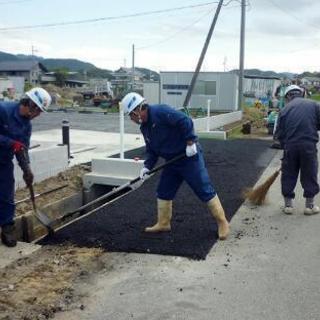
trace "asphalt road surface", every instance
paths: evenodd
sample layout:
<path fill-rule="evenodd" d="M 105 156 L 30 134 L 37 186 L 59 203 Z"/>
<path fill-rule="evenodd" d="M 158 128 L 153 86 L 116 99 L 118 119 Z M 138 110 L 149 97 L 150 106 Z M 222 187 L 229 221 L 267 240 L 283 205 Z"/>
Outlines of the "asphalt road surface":
<path fill-rule="evenodd" d="M 87 114 L 74 112 L 52 112 L 48 113 L 43 113 L 37 118 L 33 120 L 33 131 L 39 131 L 60 128 L 63 120 L 68 120 L 70 123 L 70 128 L 74 129 L 87 130 L 101 131 L 108 132 L 119 132 L 119 114 L 111 113 L 110 114 L 96 113 Z M 125 116 L 125 133 L 140 133 L 139 126 L 134 123 L 130 120 L 128 116 Z"/>

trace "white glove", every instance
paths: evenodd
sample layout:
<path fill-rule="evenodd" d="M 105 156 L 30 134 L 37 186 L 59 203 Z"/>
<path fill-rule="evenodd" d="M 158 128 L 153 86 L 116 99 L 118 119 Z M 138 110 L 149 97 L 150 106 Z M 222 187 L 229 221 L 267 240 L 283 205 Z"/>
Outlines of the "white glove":
<path fill-rule="evenodd" d="M 191 144 L 193 145 L 187 145 L 186 150 L 186 155 L 187 157 L 191 157 L 197 154 L 197 148 L 196 143 Z"/>
<path fill-rule="evenodd" d="M 146 176 L 146 174 L 151 170 L 147 169 L 149 168 L 143 167 L 140 172 L 140 178 L 141 180 L 145 180 Z"/>

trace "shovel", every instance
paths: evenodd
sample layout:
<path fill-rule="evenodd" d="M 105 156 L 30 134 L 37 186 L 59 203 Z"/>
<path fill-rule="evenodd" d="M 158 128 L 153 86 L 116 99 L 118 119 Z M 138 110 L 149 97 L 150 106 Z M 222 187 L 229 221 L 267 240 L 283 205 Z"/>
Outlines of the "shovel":
<path fill-rule="evenodd" d="M 52 227 L 51 226 L 51 221 L 49 217 L 45 214 L 38 210 L 37 210 L 36 206 L 35 199 L 34 189 L 32 184 L 31 183 L 28 187 L 30 194 L 30 198 L 32 203 L 34 216 L 39 220 L 39 222 L 47 228 L 48 232 L 50 235 L 54 233 L 54 231 Z"/>
<path fill-rule="evenodd" d="M 88 203 L 80 207 L 73 211 L 68 212 L 62 216 L 55 220 L 50 220 L 50 218 L 41 213 L 41 217 L 40 217 L 47 227 L 51 236 L 54 230 L 51 226 L 58 222 L 61 222 L 74 215 L 80 213 L 84 210 L 97 203 L 107 199 L 116 194 L 127 188 L 135 189 L 134 184 L 143 179 L 138 177 L 120 186 Z M 167 166 L 177 161 L 186 157 L 185 152 L 160 165 L 149 171 L 147 174 L 149 176 Z M 89 212 L 91 213 L 97 210 L 97 208 Z M 84 213 L 88 215 L 88 212 Z M 49 227 L 51 230 L 50 232 Z M 99 207 L 100 208 L 103 206 Z"/>

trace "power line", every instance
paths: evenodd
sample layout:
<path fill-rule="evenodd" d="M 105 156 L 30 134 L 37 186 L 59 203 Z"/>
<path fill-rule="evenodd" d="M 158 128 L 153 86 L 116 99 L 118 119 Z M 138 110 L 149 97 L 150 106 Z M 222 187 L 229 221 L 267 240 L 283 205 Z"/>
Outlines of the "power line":
<path fill-rule="evenodd" d="M 18 0 L 16 1 L 6 1 L 0 2 L 0 5 L 13 4 L 27 2 L 33 1 L 31 0 Z"/>
<path fill-rule="evenodd" d="M 188 25 L 183 28 L 182 28 L 178 31 L 170 36 L 158 42 L 148 45 L 136 48 L 137 50 L 141 50 L 155 46 L 161 44 L 170 40 L 175 37 L 179 34 L 185 31 L 193 26 L 200 21 L 206 16 L 212 13 L 212 9 L 211 11 L 207 12 L 191 24 Z"/>
<path fill-rule="evenodd" d="M 81 20 L 77 20 L 65 22 L 51 23 L 47 24 L 33 25 L 19 26 L 0 28 L 0 32 L 6 31 L 26 29 L 46 28 L 51 27 L 55 27 L 73 25 L 91 23 L 99 22 L 103 21 L 118 20 L 128 18 L 133 18 L 142 16 L 151 15 L 170 12 L 196 8 L 201 7 L 207 6 L 218 3 L 218 1 L 211 1 L 213 2 L 202 3 L 194 5 L 184 6 L 179 7 L 160 10 L 142 12 L 138 13 L 117 16 L 113 16 L 98 18 Z M 227 6 L 233 1 L 239 2 L 239 0 L 230 0 L 222 6 Z M 15 2 L 31 1 L 33 0 L 18 0 Z"/>
<path fill-rule="evenodd" d="M 280 6 L 272 0 L 266 0 L 283 12 L 292 18 L 293 18 L 302 24 L 310 26 L 318 30 L 320 30 L 320 26 L 315 25 L 310 23 L 305 22 L 307 21 L 302 21 L 300 17 L 297 16 L 285 9 Z"/>
<path fill-rule="evenodd" d="M 0 28 L 0 31 L 7 31 L 25 29 L 31 29 L 42 28 L 74 25 L 99 22 L 104 21 L 118 20 L 122 19 L 139 17 L 144 16 L 170 12 L 196 8 L 203 7 L 218 3 L 216 0 L 211 2 L 201 3 L 199 4 L 172 8 L 159 10 L 149 11 L 137 13 L 125 15 L 115 16 L 104 17 L 91 19 L 79 20 L 65 22 L 51 23 L 38 25 L 34 25 L 16 26 L 12 27 Z M 227 5 L 231 2 L 237 0 L 230 0 Z"/>

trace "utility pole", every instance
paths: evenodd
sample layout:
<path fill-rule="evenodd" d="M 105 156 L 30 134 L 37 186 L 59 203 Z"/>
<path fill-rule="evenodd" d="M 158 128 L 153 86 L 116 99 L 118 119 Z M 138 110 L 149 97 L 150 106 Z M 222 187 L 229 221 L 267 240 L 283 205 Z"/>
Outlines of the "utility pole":
<path fill-rule="evenodd" d="M 240 45 L 240 49 L 239 70 L 239 75 L 238 96 L 238 110 L 242 110 L 243 98 L 243 89 L 244 69 L 244 61 L 245 41 L 245 22 L 246 0 L 241 0 L 241 24 Z"/>
<path fill-rule="evenodd" d="M 29 81 L 32 85 L 35 81 L 35 83 L 40 82 L 40 76 L 39 74 L 35 80 L 34 79 L 32 73 L 34 72 L 30 73 L 29 77 Z M 38 49 L 37 51 L 33 45 L 31 47 L 31 51 L 32 55 L 31 58 L 34 65 L 36 64 L 36 61 L 35 52 L 38 52 Z M 34 66 L 33 67 L 34 69 Z"/>
<path fill-rule="evenodd" d="M 227 58 L 228 57 L 224 56 L 223 64 L 224 70 L 225 73 L 227 69 L 226 64 L 227 66 Z"/>
<path fill-rule="evenodd" d="M 32 55 L 32 59 L 35 60 L 35 52 L 39 51 L 38 50 L 37 51 L 33 45 L 32 44 L 31 51 Z"/>
<path fill-rule="evenodd" d="M 135 48 L 133 43 L 132 48 L 132 91 L 134 91 L 135 79 Z"/>
<path fill-rule="evenodd" d="M 194 73 L 185 99 L 183 105 L 184 108 L 187 108 L 195 85 L 198 75 L 202 65 L 206 52 L 210 42 L 215 25 L 223 3 L 223 0 L 220 0 L 217 8 L 211 25 L 203 48 L 197 65 Z"/>

